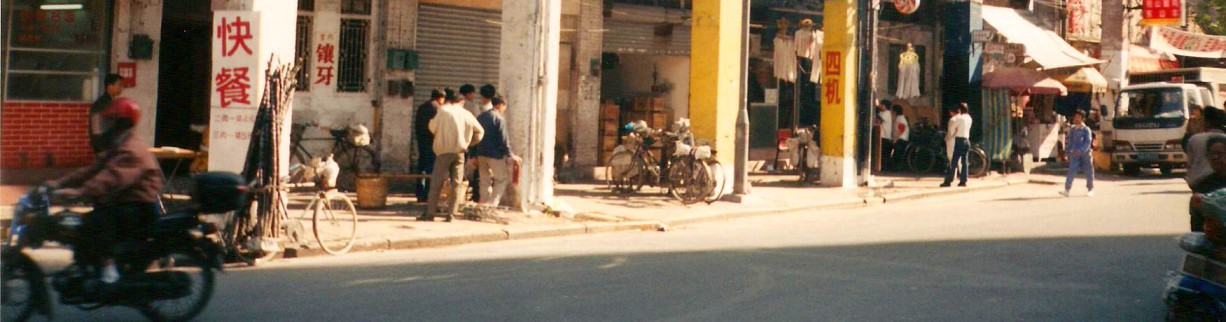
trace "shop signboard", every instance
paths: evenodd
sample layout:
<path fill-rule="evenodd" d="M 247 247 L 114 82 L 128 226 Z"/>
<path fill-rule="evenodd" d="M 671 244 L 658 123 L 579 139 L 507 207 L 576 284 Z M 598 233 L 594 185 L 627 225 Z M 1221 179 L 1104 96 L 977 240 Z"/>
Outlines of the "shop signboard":
<path fill-rule="evenodd" d="M 1150 46 L 1159 51 L 1172 53 L 1177 55 L 1202 58 L 1219 59 L 1226 58 L 1226 36 L 1215 36 L 1191 33 L 1169 27 L 1155 27 L 1151 29 Z"/>
<path fill-rule="evenodd" d="M 1067 19 L 1066 34 L 1067 39 L 1079 41 L 1099 42 L 1101 38 L 1101 26 L 1102 2 L 1098 0 L 1067 0 L 1065 4 L 1066 14 Z"/>
<path fill-rule="evenodd" d="M 1005 45 L 997 43 L 990 43 L 985 45 L 984 52 L 988 54 L 1003 54 L 1005 51 Z"/>
<path fill-rule="evenodd" d="M 1182 26 L 1186 24 L 1186 2 L 1183 0 L 1143 0 L 1142 7 L 1142 19 L 1139 25 L 1146 26 Z"/>
<path fill-rule="evenodd" d="M 972 32 L 972 38 L 973 42 L 980 43 L 984 43 L 990 41 L 995 32 L 988 30 L 976 30 Z"/>
<path fill-rule="evenodd" d="M 917 11 L 921 1 L 919 0 L 894 0 L 893 2 L 896 10 L 900 13 L 905 14 L 911 14 Z"/>
<path fill-rule="evenodd" d="M 209 138 L 211 154 L 225 157 L 209 157 L 209 169 L 227 171 L 241 171 L 256 113 L 262 94 L 260 78 L 262 73 L 259 67 L 259 35 L 260 13 L 248 11 L 215 11 L 212 27 L 212 72 L 211 76 Z"/>

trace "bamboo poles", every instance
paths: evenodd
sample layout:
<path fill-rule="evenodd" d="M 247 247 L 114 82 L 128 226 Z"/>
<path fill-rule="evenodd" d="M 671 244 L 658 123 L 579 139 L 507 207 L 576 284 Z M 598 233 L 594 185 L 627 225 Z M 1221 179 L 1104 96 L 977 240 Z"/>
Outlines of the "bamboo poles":
<path fill-rule="evenodd" d="M 286 117 L 291 113 L 293 95 L 297 80 L 295 76 L 301 65 L 299 62 L 274 66 L 274 59 L 270 58 L 266 69 L 264 90 L 251 132 L 249 145 L 243 172 L 244 178 L 258 188 L 253 192 L 251 202 L 238 214 L 248 214 L 236 216 L 235 221 L 238 233 L 247 236 L 237 236 L 236 243 L 245 246 L 247 254 L 239 254 L 248 257 L 265 257 L 280 251 L 282 219 L 287 217 L 287 197 L 280 178 L 282 159 L 287 160 L 289 155 L 282 155 L 283 138 Z"/>

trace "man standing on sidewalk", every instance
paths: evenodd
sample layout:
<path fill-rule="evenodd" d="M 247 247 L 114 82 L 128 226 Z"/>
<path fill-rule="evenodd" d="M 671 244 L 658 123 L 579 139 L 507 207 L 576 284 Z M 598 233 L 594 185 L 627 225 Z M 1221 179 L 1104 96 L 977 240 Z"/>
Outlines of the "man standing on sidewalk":
<path fill-rule="evenodd" d="M 969 114 L 969 109 L 967 103 L 960 103 L 955 115 L 949 121 L 949 131 L 946 135 L 948 141 L 953 140 L 953 151 L 952 156 L 949 161 L 949 167 L 944 181 L 939 187 L 950 187 L 956 173 L 959 173 L 959 187 L 965 187 L 967 183 L 969 166 L 967 162 L 967 156 L 969 149 L 969 140 L 971 127 L 973 121 Z"/>
<path fill-rule="evenodd" d="M 900 170 L 905 163 L 906 154 L 909 143 L 909 135 L 910 127 L 902 106 L 895 104 L 892 108 L 894 119 L 894 140 L 892 150 L 892 155 L 889 159 L 896 162 L 895 168 Z"/>
<path fill-rule="evenodd" d="M 1093 196 L 1094 173 L 1092 152 L 1093 142 L 1093 131 L 1084 123 L 1085 113 L 1079 110 L 1073 114 L 1073 124 L 1068 131 L 1066 139 L 1066 154 L 1069 159 L 1069 167 L 1067 171 L 1065 189 L 1059 193 L 1063 196 L 1068 197 L 1076 174 L 1080 171 L 1086 174 L 1087 190 L 1087 196 Z"/>
<path fill-rule="evenodd" d="M 431 93 L 431 98 L 419 106 L 414 114 L 414 134 L 418 152 L 417 167 L 419 174 L 428 175 L 432 174 L 436 155 L 433 149 L 434 139 L 434 134 L 430 131 L 429 124 L 445 101 L 445 93 L 440 89 L 434 89 Z M 428 199 L 430 180 L 424 179 L 416 182 L 416 197 L 419 203 Z"/>
<path fill-rule="evenodd" d="M 503 114 L 507 106 L 505 101 L 500 97 L 492 98 L 493 109 L 485 112 L 478 117 L 478 121 L 486 134 L 482 140 L 473 149 L 472 153 L 477 159 L 480 186 L 481 204 L 493 206 L 499 205 L 511 180 L 511 169 L 518 158 L 512 154 L 509 143 L 508 133 Z"/>
<path fill-rule="evenodd" d="M 446 221 L 451 222 L 459 210 L 459 203 L 463 200 L 462 196 L 465 192 L 463 188 L 465 156 L 468 148 L 482 139 L 484 132 L 477 120 L 463 106 L 463 99 L 452 90 L 445 89 L 446 102 L 429 124 L 429 128 L 435 136 L 433 147 L 436 157 L 431 178 L 431 186 L 426 211 L 417 219 L 423 221 L 432 221 L 438 209 L 438 204 L 444 180 L 450 184 Z"/>
<path fill-rule="evenodd" d="M 891 102 L 887 100 L 881 100 L 876 107 L 877 123 L 880 127 L 881 142 L 880 155 L 880 164 L 883 169 L 888 169 L 891 159 L 894 135 L 894 118 L 890 108 Z"/>

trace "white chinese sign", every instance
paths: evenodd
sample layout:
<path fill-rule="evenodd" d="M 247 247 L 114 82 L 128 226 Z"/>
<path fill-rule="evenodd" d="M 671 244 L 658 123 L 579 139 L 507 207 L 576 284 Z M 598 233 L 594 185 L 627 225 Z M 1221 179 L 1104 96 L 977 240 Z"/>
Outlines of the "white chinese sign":
<path fill-rule="evenodd" d="M 242 170 L 256 113 L 262 94 L 262 73 L 260 67 L 259 36 L 260 13 L 247 11 L 215 11 L 212 27 L 212 84 L 210 93 L 211 101 L 209 132 L 210 159 L 209 166 L 210 170 L 238 172 Z"/>

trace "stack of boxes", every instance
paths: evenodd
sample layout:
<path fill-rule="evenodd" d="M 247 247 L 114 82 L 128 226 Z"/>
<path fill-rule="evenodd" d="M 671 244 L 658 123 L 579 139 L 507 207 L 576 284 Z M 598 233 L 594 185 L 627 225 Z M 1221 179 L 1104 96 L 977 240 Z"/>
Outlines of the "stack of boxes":
<path fill-rule="evenodd" d="M 665 111 L 664 104 L 664 99 L 659 97 L 638 97 L 633 100 L 633 107 L 627 122 L 636 122 L 640 120 L 646 121 L 649 127 L 656 129 L 667 129 L 669 126 L 668 115 Z"/>
<path fill-rule="evenodd" d="M 599 161 L 603 166 L 607 162 L 612 153 L 613 149 L 618 145 L 619 140 L 620 114 L 620 106 L 614 103 L 606 102 L 601 107 L 599 134 Z"/>
<path fill-rule="evenodd" d="M 619 131 L 622 125 L 642 120 L 646 122 L 649 127 L 659 130 L 667 130 L 671 126 L 670 113 L 664 107 L 664 99 L 657 97 L 635 97 L 630 111 L 622 116 L 620 105 L 610 102 L 602 103 L 599 133 L 600 152 L 599 159 L 602 164 L 606 163 L 613 150 L 620 142 Z"/>

